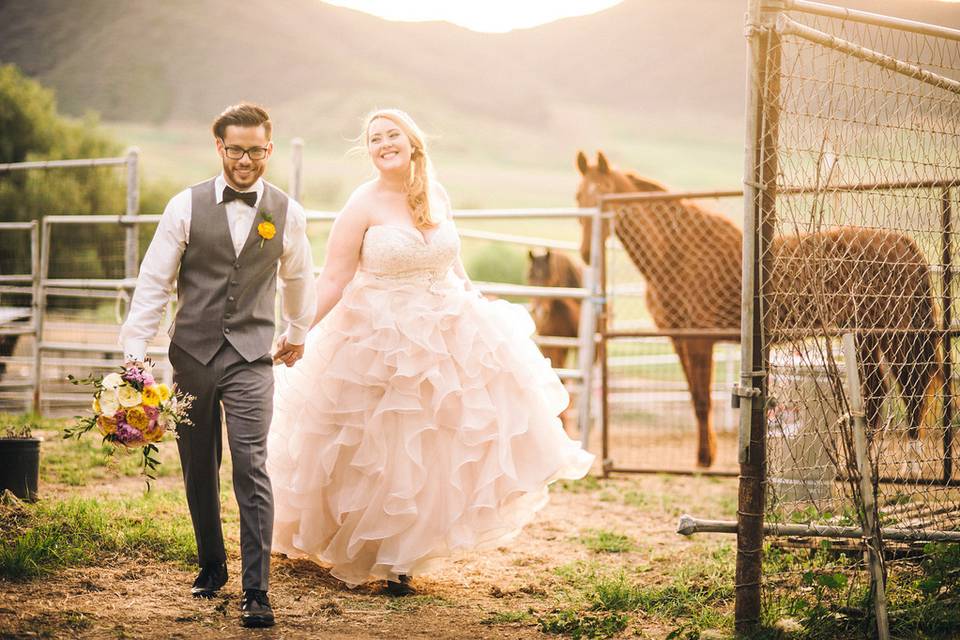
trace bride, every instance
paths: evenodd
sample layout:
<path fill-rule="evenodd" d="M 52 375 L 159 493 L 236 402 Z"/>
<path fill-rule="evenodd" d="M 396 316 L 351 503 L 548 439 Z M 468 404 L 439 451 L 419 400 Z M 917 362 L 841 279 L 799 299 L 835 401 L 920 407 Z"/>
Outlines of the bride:
<path fill-rule="evenodd" d="M 498 546 L 515 535 L 547 501 L 547 485 L 557 479 L 584 477 L 594 458 L 566 435 L 558 417 L 569 401 L 564 387 L 530 338 L 534 326 L 525 308 L 502 301 L 488 301 L 473 288 L 459 256 L 460 243 L 446 192 L 433 176 L 422 132 L 405 112 L 381 109 L 368 115 L 362 137 L 378 176 L 357 188 L 337 217 L 330 232 L 326 262 L 317 281 L 318 307 L 302 361 L 278 369 L 273 420 L 268 443 L 268 468 L 275 496 L 274 551 L 330 565 L 332 574 L 352 587 L 374 578 L 385 579 L 390 595 L 414 594 L 409 578 L 427 571 L 452 553 Z"/>

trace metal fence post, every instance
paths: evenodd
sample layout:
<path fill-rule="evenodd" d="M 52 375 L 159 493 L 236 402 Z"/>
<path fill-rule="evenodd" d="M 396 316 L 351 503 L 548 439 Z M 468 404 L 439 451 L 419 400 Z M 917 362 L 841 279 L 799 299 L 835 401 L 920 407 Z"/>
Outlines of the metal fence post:
<path fill-rule="evenodd" d="M 600 221 L 602 206 L 598 206 L 591 218 L 592 231 L 590 253 L 590 264 L 585 271 L 584 286 L 590 292 L 583 309 L 579 330 L 581 341 L 578 356 L 582 377 L 582 390 L 579 401 L 578 418 L 581 446 L 587 450 L 591 424 L 591 411 L 593 387 L 593 369 L 596 351 L 595 336 L 599 302 L 601 295 L 599 286 L 598 269 L 599 247 L 602 241 L 600 237 Z"/>
<path fill-rule="evenodd" d="M 41 303 L 41 264 L 40 225 L 35 219 L 31 224 L 30 234 L 31 240 L 31 264 L 32 296 L 31 300 L 34 340 L 33 386 L 32 411 L 36 414 L 40 414 L 40 398 L 39 391 L 41 379 L 41 370 L 40 347 L 42 327 L 42 316 L 44 309 Z"/>
<path fill-rule="evenodd" d="M 132 147 L 127 150 L 126 159 L 126 216 L 136 216 L 139 212 L 140 189 L 139 174 L 139 148 Z M 125 251 L 124 272 L 125 278 L 132 279 L 137 277 L 139 264 L 139 225 L 127 221 L 125 225 Z"/>
<path fill-rule="evenodd" d="M 765 437 L 766 425 L 766 385 L 768 353 L 763 338 L 762 300 L 768 255 L 765 251 L 772 236 L 775 201 L 777 121 L 776 103 L 779 92 L 779 56 L 778 37 L 772 27 L 783 3 L 766 0 L 749 0 L 746 30 L 748 46 L 744 184 L 744 224 L 741 335 L 741 380 L 736 392 L 741 400 L 739 461 L 740 471 L 737 519 L 737 552 L 735 582 L 735 632 L 739 635 L 751 634 L 760 622 L 763 536 L 764 488 L 766 465 Z"/>
<path fill-rule="evenodd" d="M 39 238 L 40 246 L 39 251 L 31 257 L 36 261 L 37 267 L 34 277 L 35 296 L 33 302 L 35 313 L 34 320 L 35 342 L 33 371 L 34 377 L 33 400 L 33 413 L 41 414 L 42 390 L 42 367 L 44 320 L 46 305 L 46 281 L 49 275 L 50 243 L 50 225 L 45 217 L 41 223 Z"/>
<path fill-rule="evenodd" d="M 946 330 L 942 336 L 943 370 L 942 408 L 943 448 L 943 480 L 949 484 L 953 475 L 953 428 L 952 341 L 952 284 L 952 235 L 953 231 L 952 218 L 952 190 L 948 188 L 943 190 L 941 197 L 941 210 L 942 216 L 941 227 L 942 307 L 942 325 Z"/>
<path fill-rule="evenodd" d="M 871 589 L 874 600 L 877 636 L 879 640 L 889 640 L 889 634 L 882 552 L 882 541 L 877 511 L 871 464 L 868 454 L 868 445 L 866 435 L 866 423 L 854 335 L 849 333 L 843 335 L 842 342 L 849 389 L 850 409 L 854 439 L 856 465 L 859 475 L 859 488 L 862 500 L 863 516 L 863 541 L 868 551 L 871 579 Z"/>
<path fill-rule="evenodd" d="M 291 171 L 289 183 L 290 195 L 296 202 L 301 202 L 302 192 L 302 176 L 303 152 L 304 142 L 302 138 L 296 137 L 291 142 L 291 148 L 292 152 L 291 159 Z"/>

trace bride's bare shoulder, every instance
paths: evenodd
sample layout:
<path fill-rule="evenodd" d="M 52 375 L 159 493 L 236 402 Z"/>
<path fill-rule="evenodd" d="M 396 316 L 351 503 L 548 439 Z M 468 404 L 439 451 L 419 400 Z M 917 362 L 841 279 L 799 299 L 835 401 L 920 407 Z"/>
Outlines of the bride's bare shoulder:
<path fill-rule="evenodd" d="M 369 181 L 360 185 L 351 193 L 343 207 L 338 214 L 337 218 L 364 219 L 369 217 L 370 212 L 373 208 L 374 194 L 374 181 Z"/>

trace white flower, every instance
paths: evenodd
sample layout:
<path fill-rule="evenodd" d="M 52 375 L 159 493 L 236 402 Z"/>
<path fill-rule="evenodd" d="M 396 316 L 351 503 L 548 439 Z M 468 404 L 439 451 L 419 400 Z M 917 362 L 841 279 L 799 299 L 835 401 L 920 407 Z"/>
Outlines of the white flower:
<path fill-rule="evenodd" d="M 175 422 L 172 416 L 165 411 L 161 411 L 157 418 L 157 422 L 160 427 L 165 430 L 169 430 L 175 427 Z"/>
<path fill-rule="evenodd" d="M 124 407 L 132 407 L 140 405 L 142 401 L 142 396 L 139 391 L 128 385 L 123 385 L 116 390 L 118 401 Z"/>
<path fill-rule="evenodd" d="M 102 379 L 101 386 L 106 389 L 116 389 L 121 386 L 124 382 L 120 374 L 115 372 L 109 374 Z"/>
<path fill-rule="evenodd" d="M 103 414 L 112 417 L 119 408 L 119 402 L 116 389 L 105 389 L 102 393 L 99 399 L 100 408 Z"/>

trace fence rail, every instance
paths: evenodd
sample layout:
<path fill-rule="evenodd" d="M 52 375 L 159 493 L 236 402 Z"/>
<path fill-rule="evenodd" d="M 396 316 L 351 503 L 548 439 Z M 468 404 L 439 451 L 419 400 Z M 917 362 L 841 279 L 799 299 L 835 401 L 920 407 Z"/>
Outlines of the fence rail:
<path fill-rule="evenodd" d="M 142 215 L 129 208 L 123 215 L 45 215 L 40 223 L 16 223 L 16 228 L 33 229 L 37 232 L 38 256 L 35 274 L 2 276 L 0 283 L 11 286 L 28 282 L 36 286 L 38 307 L 45 308 L 47 299 L 53 298 L 117 300 L 117 318 L 124 316 L 121 306 L 127 302 L 136 284 L 136 270 L 131 274 L 127 263 L 124 278 L 51 277 L 50 248 L 55 231 L 75 226 L 108 225 L 127 229 L 127 237 L 136 236 L 138 225 L 158 223 L 160 215 Z M 36 354 L 29 383 L 34 388 L 33 407 L 39 411 L 46 401 L 62 401 L 72 394 L 57 391 L 41 392 L 44 363 L 63 363 L 54 355 L 66 353 L 87 354 L 72 360 L 73 365 L 86 363 L 90 366 L 106 366 L 110 360 L 96 355 L 110 353 L 122 358 L 119 345 L 106 343 L 81 343 L 46 337 L 43 313 L 36 315 L 36 326 L 29 332 L 36 337 Z M 578 382 L 581 436 L 585 444 L 590 432 L 590 394 L 581 392 L 590 386 L 592 354 L 594 339 L 592 332 L 577 338 L 539 336 L 535 338 L 540 344 L 576 348 L 580 353 L 578 370 L 559 367 L 555 370 L 561 378 Z M 527 298 L 552 298 L 563 297 L 586 301 L 584 316 L 589 317 L 596 306 L 591 302 L 598 294 L 588 288 L 547 287 L 488 282 L 477 282 L 478 289 L 487 294 Z M 564 208 L 555 209 L 537 208 L 533 209 L 514 209 L 460 210 L 453 212 L 457 219 L 500 220 L 532 218 L 553 219 L 574 219 L 600 215 L 596 209 Z M 465 229 L 461 235 L 483 241 L 562 249 L 574 249 L 574 243 L 542 238 Z M 78 161 L 31 163 L 29 168 L 49 168 L 124 164 L 115 158 L 100 162 Z M 306 213 L 308 222 L 331 222 L 335 216 L 335 212 L 310 210 Z M 147 352 L 153 356 L 164 356 L 163 347 L 151 347 Z M 132 248 L 125 249 L 125 262 Z M 2 328 L 0 333 L 13 330 Z"/>

